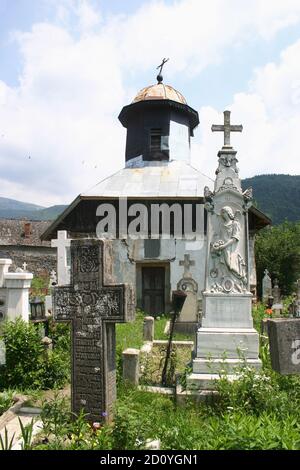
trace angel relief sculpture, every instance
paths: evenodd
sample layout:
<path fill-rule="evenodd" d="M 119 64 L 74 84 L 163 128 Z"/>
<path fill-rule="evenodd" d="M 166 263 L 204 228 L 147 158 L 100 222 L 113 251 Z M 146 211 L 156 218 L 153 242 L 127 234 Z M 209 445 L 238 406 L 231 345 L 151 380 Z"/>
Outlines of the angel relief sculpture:
<path fill-rule="evenodd" d="M 234 213 L 231 207 L 225 206 L 221 209 L 219 217 L 220 223 L 219 240 L 211 243 L 211 253 L 213 262 L 213 266 L 210 272 L 211 278 L 214 278 L 215 282 L 211 288 L 212 292 L 238 292 L 242 293 L 246 290 L 247 284 L 246 264 L 240 251 L 241 229 L 241 212 L 238 210 Z"/>

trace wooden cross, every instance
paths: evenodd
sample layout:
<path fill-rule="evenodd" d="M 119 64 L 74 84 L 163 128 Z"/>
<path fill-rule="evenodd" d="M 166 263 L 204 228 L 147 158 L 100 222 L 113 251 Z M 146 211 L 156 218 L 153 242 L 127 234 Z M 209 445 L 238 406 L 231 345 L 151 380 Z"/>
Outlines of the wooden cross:
<path fill-rule="evenodd" d="M 54 287 L 53 292 L 53 309 L 55 321 L 72 322 L 72 378 L 71 383 L 72 405 L 72 411 L 77 414 L 83 409 L 88 414 L 87 419 L 91 422 L 100 422 L 111 420 L 113 404 L 116 396 L 115 333 L 115 323 L 134 319 L 133 296 L 132 289 L 124 284 L 120 285 L 104 285 L 105 273 L 109 271 L 111 263 L 105 241 L 96 239 L 71 240 L 71 286 Z"/>
<path fill-rule="evenodd" d="M 191 260 L 190 261 L 190 256 L 189 254 L 185 254 L 184 256 L 184 260 L 179 261 L 179 265 L 182 266 L 184 266 L 184 272 L 183 276 L 184 278 L 191 277 L 191 275 L 189 271 L 189 267 L 195 265 L 195 261 Z"/>
<path fill-rule="evenodd" d="M 214 132 L 224 132 L 224 147 L 231 147 L 230 138 L 231 131 L 232 132 L 242 132 L 244 126 L 240 125 L 231 125 L 230 120 L 230 116 L 231 112 L 227 110 L 228 111 L 224 111 L 224 125 L 212 125 L 211 129 L 213 133 Z"/>
<path fill-rule="evenodd" d="M 57 248 L 57 279 L 58 285 L 65 285 L 69 284 L 70 280 L 69 269 L 67 261 L 67 251 L 70 246 L 71 240 L 67 238 L 67 231 L 62 230 L 57 232 L 57 239 L 51 239 L 51 247 Z"/>

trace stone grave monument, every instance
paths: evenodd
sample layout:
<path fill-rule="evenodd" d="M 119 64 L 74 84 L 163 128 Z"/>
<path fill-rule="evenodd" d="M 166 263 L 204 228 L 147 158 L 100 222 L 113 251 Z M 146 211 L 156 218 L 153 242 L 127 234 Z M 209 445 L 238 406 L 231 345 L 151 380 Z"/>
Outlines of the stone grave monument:
<path fill-rule="evenodd" d="M 264 274 L 264 276 L 262 282 L 262 301 L 267 304 L 268 303 L 268 299 L 271 295 L 272 297 L 272 281 L 269 273 L 267 269 L 265 269 Z"/>
<path fill-rule="evenodd" d="M 177 290 L 183 290 L 187 295 L 185 302 L 178 318 L 174 326 L 174 331 L 184 333 L 193 333 L 197 330 L 199 313 L 198 312 L 199 308 L 199 304 L 197 296 L 198 290 L 198 284 L 193 278 L 190 272 L 190 266 L 192 266 L 196 263 L 190 259 L 190 255 L 184 254 L 184 259 L 179 262 L 180 266 L 183 266 L 184 268 L 183 276 L 177 284 Z"/>
<path fill-rule="evenodd" d="M 278 319 L 268 319 L 268 333 L 269 339 L 271 360 L 272 368 L 279 373 L 284 375 L 295 374 L 300 374 L 300 319 L 288 318 L 282 318 Z"/>
<path fill-rule="evenodd" d="M 279 317 L 281 314 L 284 306 L 281 300 L 281 291 L 278 284 L 278 279 L 275 279 L 274 281 L 274 285 L 272 290 L 273 302 L 272 309 L 274 313 L 274 316 Z"/>
<path fill-rule="evenodd" d="M 188 388 L 193 389 L 212 389 L 221 369 L 226 369 L 229 375 L 235 376 L 234 369 L 246 360 L 248 364 L 257 368 L 261 367 L 261 362 L 258 357 L 259 349 L 259 336 L 254 328 L 251 311 L 252 301 L 249 278 L 249 253 L 248 210 L 251 205 L 252 189 L 242 191 L 237 165 L 236 151 L 230 145 L 230 131 L 242 131 L 242 126 L 230 126 L 230 111 L 224 111 L 224 126 L 212 126 L 213 131 L 222 130 L 225 135 L 223 148 L 218 152 L 219 164 L 213 192 L 206 187 L 205 194 L 206 208 L 208 212 L 207 245 L 206 278 L 205 290 L 203 294 L 203 311 L 202 324 L 197 333 L 197 341 L 196 356 L 193 361 L 193 373 L 187 378 Z"/>
<path fill-rule="evenodd" d="M 134 319 L 134 301 L 132 288 L 127 285 L 112 285 L 112 279 L 110 275 L 112 266 L 111 252 L 108 248 L 109 242 L 96 239 L 71 240 L 71 286 L 53 287 L 53 309 L 55 321 L 71 322 L 72 328 L 72 379 L 71 383 L 72 403 L 72 411 L 77 414 L 84 408 L 88 421 L 93 422 L 100 422 L 112 419 L 112 408 L 116 396 L 115 331 L 115 323 L 129 321 Z"/>
<path fill-rule="evenodd" d="M 15 321 L 19 317 L 28 323 L 29 319 L 29 291 L 33 277 L 33 273 L 24 272 L 22 268 L 17 268 L 16 272 L 9 272 L 9 268 L 12 264 L 12 260 L 7 258 L 2 258 L 0 261 L 0 321 L 3 320 Z"/>

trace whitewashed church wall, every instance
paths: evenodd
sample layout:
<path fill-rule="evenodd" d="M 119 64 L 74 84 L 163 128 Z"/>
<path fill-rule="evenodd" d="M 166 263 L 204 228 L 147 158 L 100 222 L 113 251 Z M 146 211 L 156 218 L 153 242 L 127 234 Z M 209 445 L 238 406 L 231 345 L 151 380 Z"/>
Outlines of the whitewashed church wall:
<path fill-rule="evenodd" d="M 205 245 L 205 240 L 192 242 L 183 240 L 161 240 L 161 251 L 159 257 L 151 259 L 145 259 L 144 254 L 144 240 L 115 240 L 113 244 L 113 249 L 116 254 L 113 258 L 114 262 L 113 269 L 113 276 L 114 282 L 124 283 L 124 282 L 133 284 L 137 288 L 137 292 L 141 293 L 141 285 L 137 285 L 141 280 L 137 273 L 136 264 L 151 264 L 155 265 L 164 264 L 169 267 L 169 273 L 170 279 L 168 283 L 170 288 L 169 296 L 173 290 L 177 290 L 177 284 L 183 276 L 184 271 L 184 267 L 180 265 L 180 261 L 184 260 L 184 254 L 190 254 L 190 260 L 195 262 L 195 265 L 190 267 L 189 271 L 194 279 L 198 284 L 198 297 L 201 298 L 201 292 L 204 287 L 205 261 L 206 252 Z"/>
<path fill-rule="evenodd" d="M 170 124 L 169 147 L 171 160 L 189 161 L 190 159 L 189 129 L 186 124 L 182 124 L 171 120 Z"/>

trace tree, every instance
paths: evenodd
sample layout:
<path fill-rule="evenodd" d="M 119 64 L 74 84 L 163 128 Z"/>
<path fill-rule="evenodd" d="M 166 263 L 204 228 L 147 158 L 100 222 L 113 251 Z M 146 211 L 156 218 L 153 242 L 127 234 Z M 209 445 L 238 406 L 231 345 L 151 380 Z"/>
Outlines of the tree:
<path fill-rule="evenodd" d="M 256 237 L 255 249 L 257 270 L 258 288 L 258 293 L 261 294 L 261 287 L 264 270 L 268 269 L 273 280 L 277 277 L 283 295 L 290 295 L 294 289 L 294 285 L 296 281 L 300 276 L 300 223 L 284 222 L 283 224 L 273 227 L 268 227 L 262 230 Z"/>

